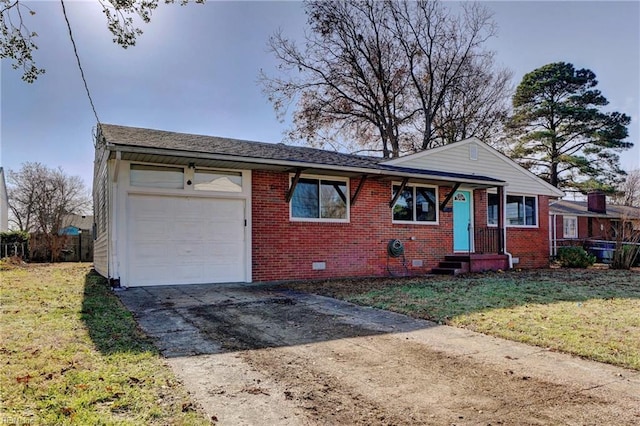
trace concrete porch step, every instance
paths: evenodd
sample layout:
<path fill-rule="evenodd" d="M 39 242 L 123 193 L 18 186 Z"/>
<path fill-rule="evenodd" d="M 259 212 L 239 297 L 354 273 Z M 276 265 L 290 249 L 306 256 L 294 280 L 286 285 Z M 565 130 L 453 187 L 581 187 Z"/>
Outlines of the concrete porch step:
<path fill-rule="evenodd" d="M 471 259 L 471 255 L 467 254 L 452 254 L 448 255 L 445 255 L 445 261 L 460 262 L 467 262 Z"/>
<path fill-rule="evenodd" d="M 441 261 L 443 262 L 439 262 L 438 268 L 452 269 L 463 269 L 465 265 L 468 262 L 458 261 Z"/>
<path fill-rule="evenodd" d="M 438 267 L 432 269 L 432 274 L 443 275 L 456 275 L 469 272 L 469 255 L 446 255 L 444 261 L 439 262 Z"/>
<path fill-rule="evenodd" d="M 452 254 L 446 255 L 443 261 L 439 262 L 438 267 L 432 269 L 432 274 L 451 275 L 457 275 L 461 273 L 504 270 L 508 268 L 508 259 L 507 255 L 495 254 L 459 253 L 461 254 Z"/>
<path fill-rule="evenodd" d="M 450 268 L 436 267 L 438 268 L 433 268 L 431 271 L 432 274 L 439 275 L 450 275 L 454 276 L 459 274 L 462 273 L 462 269 L 458 268 Z"/>

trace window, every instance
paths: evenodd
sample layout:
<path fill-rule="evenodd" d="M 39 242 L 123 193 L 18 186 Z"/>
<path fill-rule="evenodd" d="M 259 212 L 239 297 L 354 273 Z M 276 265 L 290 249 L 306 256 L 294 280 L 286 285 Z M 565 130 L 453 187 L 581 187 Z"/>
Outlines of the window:
<path fill-rule="evenodd" d="M 487 193 L 487 225 L 498 225 L 498 213 L 499 199 L 497 193 Z"/>
<path fill-rule="evenodd" d="M 507 195 L 506 212 L 506 221 L 507 225 L 518 226 L 537 226 L 537 197 L 531 196 Z"/>
<path fill-rule="evenodd" d="M 196 170 L 194 173 L 194 189 L 198 191 L 209 191 L 232 192 L 242 192 L 242 173 L 238 172 L 227 172 L 208 170 Z"/>
<path fill-rule="evenodd" d="M 348 191 L 347 180 L 329 179 L 300 178 L 295 188 L 291 201 L 291 217 L 297 219 L 316 219 L 332 221 L 344 221 L 348 220 Z"/>
<path fill-rule="evenodd" d="M 577 225 L 577 217 L 573 216 L 563 216 L 563 227 L 564 231 L 563 232 L 564 238 L 578 238 Z"/>
<path fill-rule="evenodd" d="M 159 166 L 132 164 L 130 168 L 130 186 L 157 188 L 184 189 L 184 172 L 183 168 Z"/>
<path fill-rule="evenodd" d="M 418 222 L 433 223 L 437 222 L 437 190 L 433 187 L 411 186 L 406 186 L 401 193 L 393 207 L 393 221 L 410 222 Z M 400 189 L 400 185 L 393 185 L 393 198 Z"/>

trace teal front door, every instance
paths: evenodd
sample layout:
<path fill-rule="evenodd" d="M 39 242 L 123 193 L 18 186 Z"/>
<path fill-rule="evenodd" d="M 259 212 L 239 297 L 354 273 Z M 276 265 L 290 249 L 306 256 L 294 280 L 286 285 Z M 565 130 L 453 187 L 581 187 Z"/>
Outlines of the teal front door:
<path fill-rule="evenodd" d="M 453 228 L 454 252 L 470 252 L 470 236 L 471 212 L 471 195 L 470 191 L 456 191 L 453 197 Z"/>

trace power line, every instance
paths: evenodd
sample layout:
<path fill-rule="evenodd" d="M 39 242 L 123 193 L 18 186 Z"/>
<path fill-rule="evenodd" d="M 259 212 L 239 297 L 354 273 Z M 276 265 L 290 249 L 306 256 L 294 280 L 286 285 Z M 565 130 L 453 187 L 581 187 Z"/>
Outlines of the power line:
<path fill-rule="evenodd" d="M 75 41 L 72 32 L 69 20 L 68 19 L 65 7 L 64 0 L 60 0 L 62 7 L 63 14 L 67 25 L 68 31 L 73 47 L 73 49 L 84 85 L 90 104 L 98 125 L 101 123 L 98 117 L 94 103 L 91 96 L 85 76 L 78 53 Z"/>

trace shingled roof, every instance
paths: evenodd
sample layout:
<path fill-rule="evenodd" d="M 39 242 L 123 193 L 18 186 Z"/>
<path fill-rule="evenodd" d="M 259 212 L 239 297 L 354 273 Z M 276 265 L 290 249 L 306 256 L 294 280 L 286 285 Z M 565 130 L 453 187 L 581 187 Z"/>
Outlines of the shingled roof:
<path fill-rule="evenodd" d="M 493 183 L 497 186 L 503 186 L 504 182 L 492 177 L 400 167 L 384 164 L 385 158 L 348 154 L 306 147 L 292 146 L 281 143 L 267 143 L 212 136 L 197 135 L 158 130 L 106 124 L 100 124 L 100 134 L 108 149 L 115 151 L 138 150 L 177 152 L 188 153 L 196 157 L 200 155 L 214 155 L 219 159 L 227 158 L 231 161 L 243 161 L 255 163 L 281 164 L 329 168 L 338 170 L 357 169 L 364 173 L 368 170 L 377 174 L 398 175 L 418 175 L 434 179 L 473 182 L 486 185 Z"/>
<path fill-rule="evenodd" d="M 616 219 L 626 218 L 633 219 L 640 219 L 640 208 L 636 207 L 622 206 L 610 204 L 606 205 L 607 213 L 599 213 L 588 210 L 588 205 L 587 201 L 555 200 L 550 202 L 549 212 L 552 214 L 574 216 L 583 216 Z"/>

